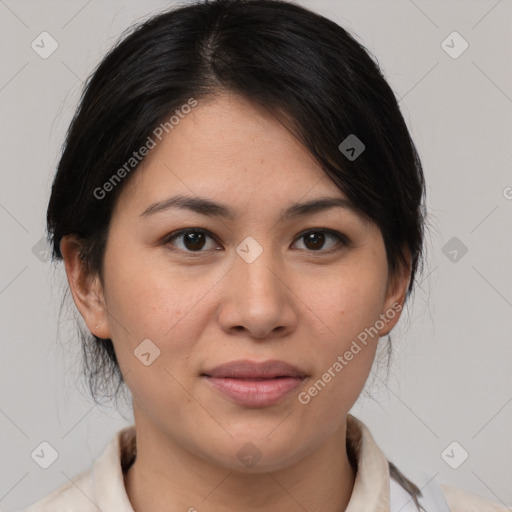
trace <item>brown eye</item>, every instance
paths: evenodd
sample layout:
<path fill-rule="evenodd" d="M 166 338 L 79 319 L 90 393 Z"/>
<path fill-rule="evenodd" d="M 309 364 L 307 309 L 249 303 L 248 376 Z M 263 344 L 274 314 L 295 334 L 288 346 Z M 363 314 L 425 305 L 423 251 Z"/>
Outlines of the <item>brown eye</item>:
<path fill-rule="evenodd" d="M 202 229 L 194 228 L 191 228 L 172 233 L 165 238 L 164 244 L 188 254 L 196 253 L 199 255 L 210 250 L 221 250 L 214 237 L 208 232 Z M 303 240 L 304 248 L 309 252 L 330 253 L 345 247 L 349 247 L 351 243 L 350 239 L 343 234 L 333 230 L 317 229 L 304 232 L 295 240 Z M 208 240 L 211 240 L 209 248 L 208 245 Z M 331 242 L 329 246 L 329 239 Z"/>
<path fill-rule="evenodd" d="M 304 246 L 308 251 L 325 252 L 332 252 L 337 249 L 336 245 L 346 246 L 350 246 L 350 240 L 343 234 L 335 231 L 327 230 L 310 230 L 310 231 L 303 233 L 299 236 L 298 240 L 304 240 Z M 324 250 L 324 246 L 329 239 L 333 239 L 338 243 L 331 244 L 331 246 Z"/>
<path fill-rule="evenodd" d="M 199 229 L 189 229 L 187 230 L 183 230 L 172 234 L 166 238 L 165 243 L 167 245 L 172 245 L 185 252 L 204 252 L 209 249 L 216 248 L 217 244 L 213 244 L 213 247 L 206 247 L 208 239 L 214 240 L 206 231 Z M 181 241 L 181 244 L 174 243 L 175 240 Z"/>
<path fill-rule="evenodd" d="M 193 251 L 202 249 L 205 243 L 205 237 L 204 233 L 198 232 L 190 232 L 192 233 L 187 233 L 183 235 L 184 246 L 188 249 Z"/>
<path fill-rule="evenodd" d="M 325 234 L 321 232 L 310 232 L 304 236 L 305 244 L 308 249 L 314 250 L 318 250 L 322 248 L 325 242 Z"/>

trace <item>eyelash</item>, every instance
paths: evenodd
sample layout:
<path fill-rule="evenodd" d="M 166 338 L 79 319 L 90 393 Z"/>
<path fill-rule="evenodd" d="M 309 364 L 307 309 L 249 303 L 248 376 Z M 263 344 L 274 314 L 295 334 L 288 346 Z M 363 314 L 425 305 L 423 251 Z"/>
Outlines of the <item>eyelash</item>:
<path fill-rule="evenodd" d="M 305 250 L 308 252 L 313 253 L 330 254 L 338 251 L 343 248 L 352 246 L 351 240 L 345 235 L 335 230 L 318 228 L 318 229 L 313 228 L 302 232 L 297 236 L 295 240 L 299 240 L 309 233 L 321 233 L 330 235 L 337 239 L 341 247 L 336 246 L 328 250 Z M 218 243 L 217 238 L 207 230 L 200 228 L 187 228 L 168 234 L 163 240 L 163 244 L 167 246 L 172 245 L 171 241 L 186 234 L 193 233 L 201 233 L 213 239 Z M 173 248 L 172 250 L 180 251 L 192 257 L 196 257 L 208 251 L 204 250 L 195 251 L 185 250 L 177 248 Z"/>

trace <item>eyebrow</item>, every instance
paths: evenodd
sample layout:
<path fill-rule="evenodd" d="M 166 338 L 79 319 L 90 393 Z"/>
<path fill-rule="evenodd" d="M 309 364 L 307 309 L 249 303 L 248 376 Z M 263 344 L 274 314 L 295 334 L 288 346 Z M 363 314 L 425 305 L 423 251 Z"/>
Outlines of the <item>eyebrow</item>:
<path fill-rule="evenodd" d="M 207 216 L 219 217 L 233 221 L 236 217 L 236 211 L 227 205 L 204 198 L 178 195 L 165 200 L 153 203 L 140 214 L 141 217 L 146 217 L 172 209 L 186 209 Z M 343 198 L 325 197 L 321 197 L 305 202 L 292 204 L 280 214 L 279 222 L 313 214 L 336 207 L 340 207 L 356 213 L 356 210 L 350 200 Z"/>

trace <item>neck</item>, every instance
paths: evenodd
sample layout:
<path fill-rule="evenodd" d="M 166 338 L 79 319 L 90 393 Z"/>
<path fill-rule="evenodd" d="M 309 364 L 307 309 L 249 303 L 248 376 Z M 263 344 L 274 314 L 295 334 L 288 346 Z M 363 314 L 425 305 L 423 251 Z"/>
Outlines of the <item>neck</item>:
<path fill-rule="evenodd" d="M 130 501 L 135 512 L 166 512 L 170 510 L 209 512 L 223 510 L 228 512 L 242 510 L 249 512 L 263 512 L 318 510 L 325 512 L 344 512 L 349 502 L 355 479 L 355 469 L 351 466 L 346 449 L 346 422 L 318 448 L 295 463 L 280 470 L 262 473 L 248 473 L 238 472 L 212 463 L 191 453 L 160 432 L 140 427 L 136 421 L 137 435 L 137 457 L 125 475 L 125 487 Z"/>

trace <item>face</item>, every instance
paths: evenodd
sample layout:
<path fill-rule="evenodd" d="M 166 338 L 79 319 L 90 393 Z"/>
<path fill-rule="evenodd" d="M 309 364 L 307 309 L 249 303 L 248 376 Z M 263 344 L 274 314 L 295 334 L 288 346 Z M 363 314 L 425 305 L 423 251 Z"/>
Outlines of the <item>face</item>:
<path fill-rule="evenodd" d="M 326 198 L 347 199 L 291 134 L 270 115 L 239 97 L 227 95 L 199 103 L 153 148 L 120 194 L 111 221 L 104 261 L 104 282 L 99 291 L 104 310 L 83 306 L 74 298 L 92 332 L 113 341 L 120 366 L 132 396 L 137 419 L 173 443 L 222 466 L 244 470 L 238 451 L 251 441 L 263 456 L 251 471 L 268 471 L 285 467 L 319 447 L 344 424 L 346 416 L 364 386 L 374 358 L 378 338 L 395 326 L 408 279 L 390 280 L 382 236 L 378 227 L 344 205 L 283 213 L 293 205 Z M 204 376 L 214 367 L 237 360 L 286 362 L 300 370 L 305 378 L 282 377 L 267 380 L 215 379 Z M 167 201 L 177 195 L 223 204 L 233 216 L 221 215 L 221 209 L 184 207 Z M 231 395 L 219 390 L 221 385 L 231 388 Z"/>

